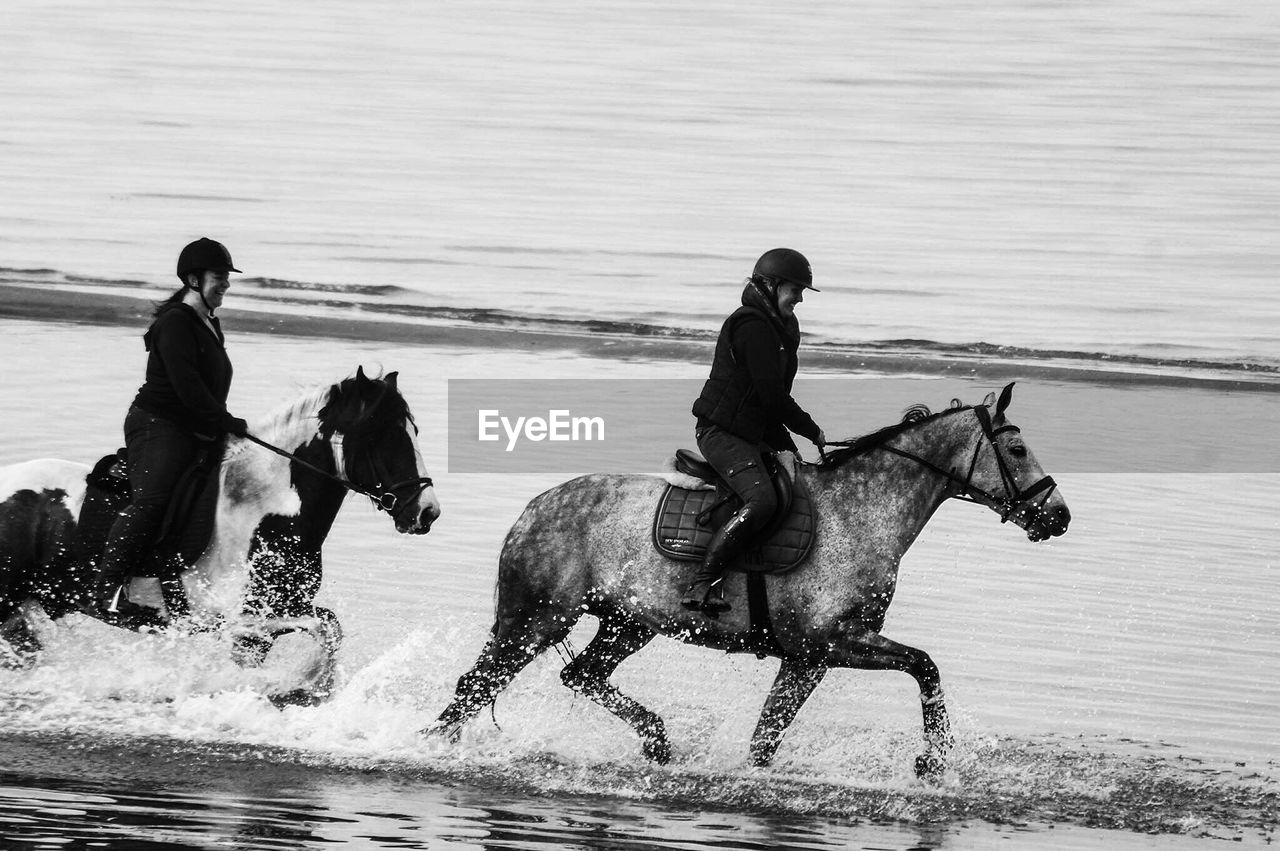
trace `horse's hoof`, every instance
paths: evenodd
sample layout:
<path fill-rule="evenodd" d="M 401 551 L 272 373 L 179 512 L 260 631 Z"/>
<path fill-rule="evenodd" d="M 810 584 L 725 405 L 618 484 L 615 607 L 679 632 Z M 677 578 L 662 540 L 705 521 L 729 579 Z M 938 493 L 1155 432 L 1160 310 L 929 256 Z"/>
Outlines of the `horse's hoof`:
<path fill-rule="evenodd" d="M 441 721 L 437 721 L 417 731 L 419 735 L 425 738 L 433 738 L 437 737 L 442 738 L 449 744 L 455 744 L 459 741 L 461 733 L 461 729 L 460 725 L 449 724 Z"/>
<path fill-rule="evenodd" d="M 28 650 L 22 647 L 14 647 L 0 639 L 0 670 L 26 670 L 35 666 L 38 656 L 34 650 Z"/>
<path fill-rule="evenodd" d="M 648 738 L 643 741 L 643 752 L 645 757 L 649 760 L 660 765 L 668 765 L 671 759 L 671 751 L 669 743 L 664 739 L 658 739 Z"/>
<path fill-rule="evenodd" d="M 231 646 L 231 658 L 238 666 L 246 668 L 256 668 L 262 666 L 271 648 L 271 641 L 257 636 L 240 636 L 233 639 Z"/>
<path fill-rule="evenodd" d="M 916 775 L 919 779 L 927 782 L 936 783 L 940 781 L 946 768 L 945 761 L 935 754 L 930 753 L 917 756 L 914 767 Z"/>
<path fill-rule="evenodd" d="M 285 693 L 268 695 L 268 699 L 275 708 L 282 709 L 292 706 L 304 707 L 311 706 L 317 706 L 327 698 L 328 692 L 315 692 L 300 688 Z"/>

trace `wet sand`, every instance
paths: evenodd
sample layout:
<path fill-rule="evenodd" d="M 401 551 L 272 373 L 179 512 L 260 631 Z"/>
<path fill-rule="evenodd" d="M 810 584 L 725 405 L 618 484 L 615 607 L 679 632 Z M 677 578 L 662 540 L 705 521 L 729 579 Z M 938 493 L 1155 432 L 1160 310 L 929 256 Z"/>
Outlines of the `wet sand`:
<path fill-rule="evenodd" d="M 592 385 L 573 387 L 574 370 L 543 369 L 515 376 L 500 368 L 477 374 L 434 374 L 454 385 L 449 398 L 449 468 L 455 472 L 508 473 L 559 471 L 565 474 L 649 471 L 676 446 L 690 444 L 688 406 L 697 393 L 713 344 L 708 340 L 558 330 L 379 316 L 353 307 L 311 306 L 304 315 L 298 307 L 271 302 L 247 287 L 220 312 L 228 338 L 237 346 L 287 346 L 291 337 L 302 347 L 333 340 L 335 351 L 447 350 L 526 358 L 587 358 L 617 363 L 616 378 L 648 378 L 648 387 L 632 381 L 623 395 Z M 920 401 L 936 408 L 954 395 L 969 404 L 1009 382 L 1019 382 L 1014 404 L 1019 424 L 1035 435 L 1040 462 L 1058 472 L 1115 473 L 1280 473 L 1280 445 L 1275 442 L 1272 423 L 1280 420 L 1280 381 L 1271 376 L 1179 371 L 1138 372 L 1119 364 L 1114 371 L 1072 361 L 1030 361 L 879 353 L 805 345 L 794 393 L 827 428 L 829 439 L 850 438 L 888 424 L 894 413 Z M 503 408 L 546 412 L 548 398 L 558 399 L 557 407 L 605 414 L 611 425 L 611 440 L 597 445 L 542 443 L 532 463 L 505 451 L 502 442 L 481 445 L 465 439 L 475 431 L 475 405 L 465 405 L 467 387 L 454 379 L 520 378 L 494 387 Z M 169 290 L 94 283 L 70 286 L 0 282 L 0 317 L 143 330 L 154 306 Z M 569 379 L 553 390 L 529 377 Z M 1223 423 L 1229 424 L 1230 441 L 1222 441 Z M 847 376 L 847 387 L 830 383 Z M 922 387 L 920 378 L 937 380 Z"/>

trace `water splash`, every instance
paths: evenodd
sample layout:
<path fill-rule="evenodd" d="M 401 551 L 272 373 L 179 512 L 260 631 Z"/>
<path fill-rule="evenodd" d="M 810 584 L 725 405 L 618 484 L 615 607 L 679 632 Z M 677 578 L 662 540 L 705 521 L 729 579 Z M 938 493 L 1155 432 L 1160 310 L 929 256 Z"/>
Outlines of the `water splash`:
<path fill-rule="evenodd" d="M 264 694 L 265 672 L 235 668 L 218 639 L 208 636 L 134 635 L 70 617 L 33 670 L 0 672 L 0 705 L 14 733 L 150 743 L 173 751 L 342 771 L 376 772 L 391 777 L 500 790 L 519 795 L 621 799 L 673 806 L 926 825 L 978 821 L 996 824 L 1064 824 L 1186 836 L 1274 838 L 1280 807 L 1277 766 L 1214 766 L 1182 756 L 1172 746 L 1102 738 L 1018 738 L 976 728 L 961 708 L 956 717 L 957 744 L 950 770 L 939 785 L 926 785 L 911 776 L 911 761 L 921 745 L 917 721 L 907 716 L 853 720 L 846 716 L 805 717 L 803 733 L 787 741 L 773 768 L 747 767 L 746 748 L 755 707 L 713 715 L 695 698 L 672 697 L 661 709 L 670 722 L 677 753 L 669 766 L 654 766 L 642 759 L 636 739 L 621 723 L 560 685 L 555 654 L 543 654 L 501 697 L 492 717 L 483 715 L 466 726 L 456 745 L 418 734 L 451 695 L 460 664 L 484 638 L 474 626 L 450 618 L 431 628 L 416 630 L 361 668 L 340 673 L 340 685 L 332 701 L 319 707 L 275 709 Z M 710 684 L 737 688 L 739 678 L 766 679 L 768 672 L 730 665 Z"/>

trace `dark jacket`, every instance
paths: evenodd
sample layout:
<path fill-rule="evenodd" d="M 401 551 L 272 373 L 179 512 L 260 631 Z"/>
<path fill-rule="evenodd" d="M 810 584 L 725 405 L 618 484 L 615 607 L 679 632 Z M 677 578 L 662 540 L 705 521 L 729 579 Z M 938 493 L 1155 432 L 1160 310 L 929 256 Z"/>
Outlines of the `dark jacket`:
<path fill-rule="evenodd" d="M 811 417 L 792 399 L 791 390 L 797 370 L 797 352 L 800 340 L 799 325 L 794 316 L 783 319 L 767 296 L 749 281 L 742 295 L 742 306 L 725 320 L 718 337 L 710 375 L 692 409 L 700 426 L 714 424 L 753 444 L 763 442 L 776 451 L 797 448 L 787 429 L 816 442 L 820 430 Z"/>
<path fill-rule="evenodd" d="M 162 308 L 143 338 L 149 355 L 146 368 L 146 380 L 134 400 L 134 405 L 157 416 L 167 419 L 204 437 L 215 437 L 232 430 L 235 420 L 225 408 L 234 370 L 225 350 L 225 341 L 217 318 L 211 320 L 215 330 L 210 330 L 190 306 L 179 302 Z"/>

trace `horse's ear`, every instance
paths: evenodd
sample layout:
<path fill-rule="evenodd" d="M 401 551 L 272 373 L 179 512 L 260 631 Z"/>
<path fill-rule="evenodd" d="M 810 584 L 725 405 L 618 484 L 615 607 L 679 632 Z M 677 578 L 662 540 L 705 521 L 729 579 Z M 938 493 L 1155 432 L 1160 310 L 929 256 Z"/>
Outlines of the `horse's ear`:
<path fill-rule="evenodd" d="M 389 388 L 393 390 L 398 390 L 397 383 L 398 371 L 394 371 L 387 374 L 384 378 Z"/>
<path fill-rule="evenodd" d="M 357 387 L 362 387 L 368 384 L 369 380 L 364 371 L 362 365 L 358 365 L 356 376 Z"/>
<path fill-rule="evenodd" d="M 996 404 L 995 414 L 997 417 L 1003 414 L 1010 403 L 1013 389 L 1015 382 L 1011 382 L 1004 387 Z"/>
<path fill-rule="evenodd" d="M 994 390 L 985 396 L 981 404 L 985 407 L 989 407 L 994 404 L 996 400 L 996 396 Z"/>

